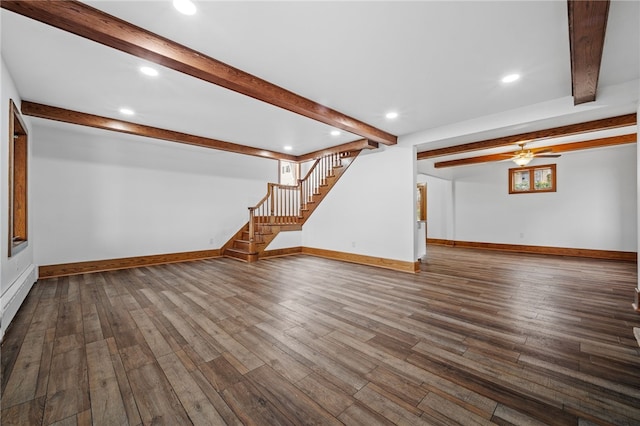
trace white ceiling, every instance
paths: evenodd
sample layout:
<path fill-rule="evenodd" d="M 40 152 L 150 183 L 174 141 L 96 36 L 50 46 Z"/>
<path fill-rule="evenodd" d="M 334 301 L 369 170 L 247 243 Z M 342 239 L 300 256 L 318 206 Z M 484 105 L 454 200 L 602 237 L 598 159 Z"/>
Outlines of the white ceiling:
<path fill-rule="evenodd" d="M 640 7 L 638 1 L 615 1 L 611 3 L 599 88 L 604 92 L 611 87 L 605 102 L 575 107 L 570 102 L 571 82 L 566 1 L 507 2 L 397 1 L 257 1 L 197 1 L 198 13 L 193 16 L 179 15 L 168 1 L 90 1 L 86 3 L 393 134 L 422 150 L 457 142 L 459 138 L 490 137 L 492 127 L 503 133 L 532 126 L 565 124 L 636 111 L 638 94 L 614 88 L 626 88 L 640 77 L 639 36 Z M 2 55 L 23 99 L 281 152 L 284 145 L 292 145 L 296 155 L 360 138 L 354 135 L 330 136 L 331 127 L 159 66 L 160 76 L 152 80 L 136 71 L 142 60 L 31 20 L 2 9 Z M 522 73 L 522 80 L 510 85 L 500 83 L 501 76 L 513 72 Z M 126 105 L 138 111 L 134 119 L 120 116 L 117 109 Z M 388 111 L 397 110 L 401 116 L 392 122 L 383 116 Z M 563 104 L 553 115 L 549 105 Z M 485 127 L 468 125 L 483 120 Z M 434 141 L 434 134 L 447 136 Z"/>

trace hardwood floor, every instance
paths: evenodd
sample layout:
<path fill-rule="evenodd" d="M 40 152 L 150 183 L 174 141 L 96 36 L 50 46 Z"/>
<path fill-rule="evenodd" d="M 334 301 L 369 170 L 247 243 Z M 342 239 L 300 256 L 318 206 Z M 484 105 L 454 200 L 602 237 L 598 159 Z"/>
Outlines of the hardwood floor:
<path fill-rule="evenodd" d="M 632 330 L 640 325 L 640 317 L 631 307 L 637 275 L 635 263 L 509 254 L 432 246 L 422 272 L 416 275 L 304 256 L 273 258 L 250 264 L 220 259 L 42 280 L 33 288 L 2 343 L 2 424 L 245 424 L 249 425 L 350 424 L 518 424 L 640 425 L 640 351 Z"/>

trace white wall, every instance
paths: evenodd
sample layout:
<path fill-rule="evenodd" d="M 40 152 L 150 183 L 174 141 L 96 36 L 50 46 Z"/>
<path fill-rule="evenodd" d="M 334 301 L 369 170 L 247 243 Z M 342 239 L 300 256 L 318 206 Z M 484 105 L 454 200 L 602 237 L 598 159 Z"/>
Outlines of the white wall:
<path fill-rule="evenodd" d="M 33 158 L 34 228 L 38 237 L 35 241 L 36 263 L 43 265 L 220 248 L 248 219 L 248 207 L 255 204 L 266 194 L 267 182 L 277 182 L 277 161 L 237 154 L 35 119 L 33 145 Z"/>
<path fill-rule="evenodd" d="M 302 231 L 287 231 L 285 232 L 280 232 L 275 238 L 269 245 L 265 250 L 272 250 L 285 248 L 302 247 Z"/>
<path fill-rule="evenodd" d="M 28 209 L 29 219 L 28 226 L 28 247 L 10 258 L 8 254 L 9 227 L 7 218 L 9 193 L 8 192 L 8 174 L 7 170 L 9 149 L 7 137 L 9 133 L 9 121 L 8 106 L 11 98 L 19 109 L 21 100 L 12 78 L 7 69 L 4 60 L 0 58 L 1 66 L 0 81 L 0 100 L 1 104 L 0 131 L 1 148 L 0 153 L 0 211 L 2 211 L 0 223 L 0 315 L 0 340 L 4 335 L 5 331 L 37 278 L 37 269 L 34 264 L 33 254 L 34 241 L 36 237 L 33 227 L 34 210 L 32 191 L 33 187 L 30 183 L 28 198 Z M 32 153 L 33 139 L 33 133 L 28 118 L 23 117 L 28 130 L 29 153 Z M 32 172 L 31 159 L 29 159 L 28 169 L 29 173 L 28 182 L 31 182 Z"/>
<path fill-rule="evenodd" d="M 358 157 L 305 224 L 303 230 L 303 246 L 412 262 L 416 260 L 414 249 L 414 234 L 416 230 L 415 203 L 415 151 L 413 147 L 392 146 L 364 153 Z"/>
<path fill-rule="evenodd" d="M 565 153 L 560 157 L 551 161 L 535 160 L 538 164 L 555 162 L 557 166 L 557 192 L 536 194 L 508 194 L 508 168 L 512 166 L 509 162 L 502 162 L 460 167 L 454 177 L 455 239 L 461 241 L 487 242 L 622 251 L 637 251 L 637 212 L 636 143 L 615 147 Z"/>

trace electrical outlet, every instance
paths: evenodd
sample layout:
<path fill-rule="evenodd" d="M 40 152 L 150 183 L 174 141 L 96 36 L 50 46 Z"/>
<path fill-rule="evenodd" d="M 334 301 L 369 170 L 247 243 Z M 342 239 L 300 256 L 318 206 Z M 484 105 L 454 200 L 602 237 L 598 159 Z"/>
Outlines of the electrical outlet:
<path fill-rule="evenodd" d="M 519 235 L 519 236 L 521 239 L 524 238 L 524 233 L 521 232 Z"/>
<path fill-rule="evenodd" d="M 209 243 L 211 245 L 215 244 L 214 243 L 214 239 L 212 238 L 210 238 Z"/>
<path fill-rule="evenodd" d="M 356 247 L 356 243 L 357 242 L 353 241 L 351 243 L 352 248 L 355 248 Z"/>

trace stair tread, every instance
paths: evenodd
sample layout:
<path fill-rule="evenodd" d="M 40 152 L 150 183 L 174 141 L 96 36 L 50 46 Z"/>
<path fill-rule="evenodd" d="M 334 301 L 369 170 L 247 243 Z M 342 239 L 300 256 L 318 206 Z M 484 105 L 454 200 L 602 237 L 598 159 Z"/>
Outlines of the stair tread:
<path fill-rule="evenodd" d="M 250 244 L 251 242 L 250 240 L 238 239 L 236 239 L 235 242 L 238 242 L 244 244 Z M 264 241 L 255 241 L 252 243 L 257 244 L 265 244 Z"/>
<path fill-rule="evenodd" d="M 256 252 L 253 252 L 241 249 L 235 248 L 227 248 L 225 251 L 225 252 L 230 251 L 228 252 L 233 252 L 238 253 L 250 255 L 251 254 L 256 254 Z"/>

